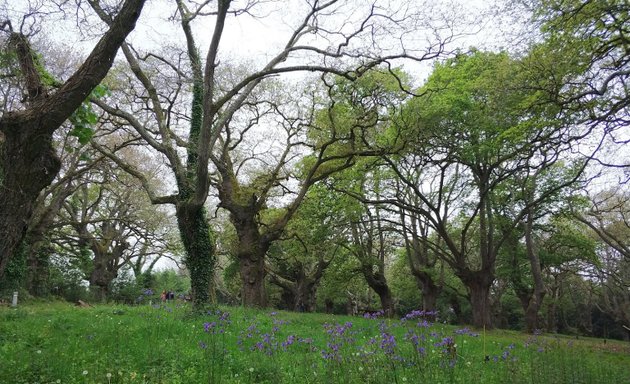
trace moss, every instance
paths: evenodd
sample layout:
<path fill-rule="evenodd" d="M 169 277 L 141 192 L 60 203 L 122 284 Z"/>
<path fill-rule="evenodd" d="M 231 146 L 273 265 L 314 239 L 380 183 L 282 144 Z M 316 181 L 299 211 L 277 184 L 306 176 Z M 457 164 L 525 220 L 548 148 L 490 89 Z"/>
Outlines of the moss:
<path fill-rule="evenodd" d="M 216 261 L 214 240 L 206 217 L 206 213 L 204 207 L 191 207 L 184 204 L 177 207 L 177 218 L 182 240 L 186 251 L 185 263 L 190 273 L 193 305 L 197 310 L 202 309 L 213 303 L 214 291 L 213 277 Z"/>

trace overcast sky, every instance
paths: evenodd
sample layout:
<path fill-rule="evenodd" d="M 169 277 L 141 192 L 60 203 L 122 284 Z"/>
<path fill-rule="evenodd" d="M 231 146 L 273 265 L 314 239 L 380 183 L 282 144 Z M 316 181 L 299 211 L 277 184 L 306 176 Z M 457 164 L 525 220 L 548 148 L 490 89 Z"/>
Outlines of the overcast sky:
<path fill-rule="evenodd" d="M 307 8 L 307 0 L 292 0 L 272 1 L 266 0 L 252 9 L 252 15 L 246 14 L 228 17 L 220 47 L 222 60 L 240 62 L 244 61 L 264 63 L 284 46 L 295 25 L 303 19 Z M 419 23 L 428 23 L 432 18 L 434 26 L 442 24 L 441 19 L 454 19 L 455 32 L 463 35 L 454 42 L 451 48 L 459 47 L 465 49 L 471 46 L 492 49 L 498 49 L 514 43 L 514 38 L 504 29 L 508 19 L 498 17 L 500 2 L 477 0 L 409 0 L 409 9 L 425 13 Z M 66 14 L 38 15 L 36 23 L 41 29 L 40 36 L 55 43 L 85 54 L 91 49 L 104 27 L 95 17 L 91 16 L 87 22 L 76 23 L 85 19 L 84 15 L 89 13 L 86 4 L 84 12 L 76 12 L 71 1 L 66 7 Z M 178 23 L 170 18 L 175 14 L 174 0 L 148 0 L 137 26 L 130 38 L 135 47 L 146 50 L 153 50 L 172 45 L 182 45 L 184 38 Z M 43 9 L 51 10 L 53 0 L 0 0 L 0 14 L 4 20 L 7 14 L 14 24 L 19 24 L 24 13 L 28 10 L 43 4 Z M 340 22 L 350 20 L 354 17 L 358 20 L 372 2 L 363 0 L 342 1 L 338 15 L 327 19 Z M 213 17 L 199 17 L 193 26 L 198 45 L 204 55 L 211 37 L 213 26 Z M 403 64 L 407 71 L 412 72 L 417 81 L 422 80 L 428 75 L 431 66 L 426 63 L 420 66 L 408 62 Z M 413 35 L 417 48 L 421 49 L 431 37 L 420 31 Z M 402 1 L 390 0 L 376 0 L 383 8 L 401 9 Z M 102 0 L 102 4 L 115 3 L 120 0 Z M 234 8 L 243 2 L 235 1 Z M 411 34 L 405 38 L 412 42 Z M 327 44 L 320 40 L 318 44 Z"/>

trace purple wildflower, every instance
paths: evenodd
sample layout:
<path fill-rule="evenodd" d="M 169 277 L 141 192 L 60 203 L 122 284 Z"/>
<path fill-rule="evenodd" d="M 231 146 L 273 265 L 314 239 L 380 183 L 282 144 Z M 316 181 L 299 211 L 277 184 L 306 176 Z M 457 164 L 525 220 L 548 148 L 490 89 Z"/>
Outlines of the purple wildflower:
<path fill-rule="evenodd" d="M 288 347 L 289 346 L 294 344 L 295 340 L 295 336 L 293 335 L 289 335 L 285 341 L 281 343 L 282 347 L 286 350 Z"/>
<path fill-rule="evenodd" d="M 434 344 L 435 347 L 441 347 L 445 346 L 454 345 L 454 341 L 452 337 L 446 337 L 441 340 L 443 341 Z"/>
<path fill-rule="evenodd" d="M 205 322 L 204 325 L 204 330 L 205 332 L 209 332 L 211 330 L 217 325 L 216 322 Z"/>
<path fill-rule="evenodd" d="M 392 356 L 394 353 L 396 346 L 396 341 L 394 335 L 387 333 L 382 333 L 381 336 L 381 340 L 380 347 L 386 355 Z"/>
<path fill-rule="evenodd" d="M 367 312 L 362 316 L 366 319 L 376 319 L 384 315 L 385 312 L 382 310 L 375 312 Z"/>
<path fill-rule="evenodd" d="M 419 318 L 435 321 L 437 317 L 438 312 L 436 311 L 435 311 L 413 310 L 405 315 L 401 320 L 402 322 L 406 321 Z"/>

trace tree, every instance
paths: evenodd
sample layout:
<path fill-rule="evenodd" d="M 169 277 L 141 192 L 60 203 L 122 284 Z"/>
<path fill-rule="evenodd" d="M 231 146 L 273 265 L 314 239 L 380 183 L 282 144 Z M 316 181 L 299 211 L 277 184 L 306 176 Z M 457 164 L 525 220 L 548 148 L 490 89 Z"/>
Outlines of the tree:
<path fill-rule="evenodd" d="M 629 75 L 628 68 L 630 61 L 630 53 L 627 48 L 630 16 L 630 6 L 624 0 L 583 1 L 537 0 L 532 2 L 534 24 L 540 28 L 546 44 L 551 48 L 565 50 L 562 63 L 571 62 L 576 69 L 571 79 L 563 79 L 569 86 L 557 88 L 559 100 L 562 104 L 579 103 L 582 107 L 589 106 L 588 111 L 594 117 L 604 120 L 624 110 L 628 105 L 627 88 L 618 85 L 625 83 Z M 601 99 L 602 103 L 593 103 L 593 98 Z"/>
<path fill-rule="evenodd" d="M 466 192 L 466 188 L 458 183 L 459 177 L 449 177 L 447 168 L 432 167 L 431 162 L 421 154 L 403 153 L 404 154 L 394 160 L 398 171 L 404 176 L 396 178 L 396 191 L 395 198 L 400 217 L 400 224 L 405 244 L 405 254 L 411 271 L 422 294 L 422 306 L 424 311 L 432 311 L 436 310 L 437 299 L 443 288 L 444 275 L 443 268 L 437 270 L 443 246 L 439 237 L 432 229 L 430 221 L 418 211 L 424 204 L 416 193 L 421 190 L 434 206 L 440 206 L 440 214 L 444 219 L 452 215 L 451 210 Z"/>
<path fill-rule="evenodd" d="M 31 48 L 28 37 L 21 31 L 15 31 L 10 20 L 0 20 L 0 29 L 9 36 L 7 42 L 10 51 L 14 53 L 19 67 L 24 86 L 24 108 L 5 112 L 0 119 L 0 216 L 0 237 L 4 240 L 0 244 L 0 278 L 8 262 L 22 242 L 36 200 L 41 190 L 50 184 L 59 171 L 60 162 L 55 152 L 53 134 L 71 115 L 81 104 L 106 75 L 113 62 L 117 50 L 134 27 L 144 4 L 144 0 L 126 0 L 108 29 L 79 68 L 56 91 L 51 91 L 43 80 L 36 54 Z"/>
<path fill-rule="evenodd" d="M 598 253 L 600 257 L 600 263 L 596 269 L 596 274 L 599 284 L 597 295 L 598 299 L 595 304 L 601 311 L 607 314 L 621 327 L 630 325 L 630 261 L 625 257 L 619 254 L 617 250 L 607 245 L 603 244 Z M 629 339 L 629 333 L 627 330 L 622 332 L 625 341 Z"/>
<path fill-rule="evenodd" d="M 386 269 L 394 252 L 397 233 L 394 227 L 395 218 L 390 210 L 385 209 L 381 204 L 370 205 L 367 201 L 379 201 L 387 183 L 384 173 L 388 170 L 380 168 L 378 162 L 373 159 L 362 159 L 361 163 L 354 168 L 347 171 L 330 183 L 350 200 L 345 209 L 346 218 L 348 229 L 348 240 L 341 244 L 356 261 L 358 265 L 356 269 L 365 280 L 370 289 L 378 295 L 382 309 L 386 316 L 393 316 L 395 312 L 395 305 L 393 296 L 387 280 Z"/>
<path fill-rule="evenodd" d="M 329 267 L 332 261 L 341 253 L 340 242 L 344 240 L 343 216 L 340 200 L 323 186 L 315 185 L 308 193 L 292 221 L 288 224 L 283 237 L 270 251 L 268 255 L 267 267 L 271 283 L 276 285 L 283 289 L 287 307 L 297 311 L 314 311 L 316 306 L 316 293 L 324 273 Z"/>
<path fill-rule="evenodd" d="M 630 206 L 628 202 L 630 195 L 625 184 L 620 184 L 619 186 L 591 195 L 587 195 L 589 207 L 583 210 L 574 209 L 573 213 L 573 217 L 589 227 L 602 241 L 621 255 L 623 258 L 630 259 L 630 240 L 628 236 L 630 232 Z"/>
<path fill-rule="evenodd" d="M 626 183 L 588 196 L 588 206 L 582 210 L 575 209 L 572 216 L 590 228 L 600 241 L 597 252 L 600 260 L 595 269 L 595 274 L 600 286 L 598 306 L 602 311 L 608 314 L 620 325 L 630 325 L 630 294 L 628 274 L 630 270 L 630 213 L 629 194 Z"/>
<path fill-rule="evenodd" d="M 553 105 L 545 103 L 527 87 L 531 74 L 505 53 L 486 53 L 473 50 L 437 66 L 424 87 L 425 96 L 410 102 L 407 112 L 402 115 L 400 123 L 413 128 L 408 134 L 418 137 L 408 145 L 410 153 L 419 157 L 423 165 L 434 169 L 438 180 L 435 190 L 423 190 L 423 184 L 403 167 L 404 163 L 392 158 L 386 159 L 403 185 L 413 192 L 420 204 L 393 198 L 386 201 L 423 216 L 442 242 L 430 245 L 440 258 L 450 266 L 467 288 L 473 311 L 473 325 L 480 327 L 490 327 L 490 290 L 494 281 L 498 252 L 505 242 L 507 232 L 499 231 L 500 218 L 497 211 L 502 203 L 498 192 L 514 177 L 550 167 L 566 149 L 572 138 L 567 129 L 568 122 L 557 118 Z M 550 198 L 558 191 L 575 181 L 576 176 L 563 183 L 559 183 L 537 193 L 534 198 L 524 204 L 517 204 L 517 213 L 507 226 L 514 227 L 526 217 L 529 211 Z M 454 199 L 454 193 L 462 198 Z"/>
<path fill-rule="evenodd" d="M 561 160 L 561 147 L 546 150 L 547 158 L 541 160 L 537 155 L 526 161 L 528 166 L 512 176 L 497 192 L 497 212 L 499 227 L 504 243 L 505 264 L 503 268 L 508 271 L 509 279 L 513 288 L 523 307 L 526 329 L 529 333 L 540 328 L 539 315 L 547 289 L 542 269 L 551 267 L 555 264 L 549 258 L 554 251 L 550 250 L 549 236 L 558 232 L 568 235 L 568 228 L 560 220 L 561 212 L 567 208 L 567 202 L 570 198 L 566 191 L 575 185 L 584 168 L 583 162 L 578 161 L 572 166 L 568 166 L 566 160 Z M 567 252 L 566 255 L 578 257 L 585 256 Z M 554 239 L 563 239 L 561 235 Z M 526 261 L 527 267 L 521 264 Z M 532 162 L 537 165 L 529 166 Z"/>
<path fill-rule="evenodd" d="M 151 259 L 156 260 L 165 254 L 173 253 L 168 234 L 170 226 L 167 215 L 163 212 L 154 210 L 147 200 L 145 195 L 140 192 L 136 180 L 120 170 L 113 168 L 111 162 L 106 161 L 76 182 L 76 191 L 63 203 L 63 207 L 55 223 L 56 230 L 51 236 L 51 241 L 58 246 L 58 250 L 62 257 L 81 259 L 82 270 L 96 299 L 102 301 L 108 298 L 112 283 L 123 268 L 133 268 L 138 279 L 145 263 Z"/>
<path fill-rule="evenodd" d="M 602 131 L 599 152 L 608 152 L 621 151 L 629 142 L 624 132 L 629 122 L 627 110 L 630 105 L 627 83 L 630 72 L 629 28 L 630 22 L 630 4 L 624 0 L 592 0 L 582 1 L 542 0 L 526 1 L 533 11 L 532 17 L 533 25 L 539 29 L 543 41 L 534 48 L 541 64 L 536 67 L 546 80 L 536 86 L 567 113 L 571 114 L 593 131 L 599 127 Z M 628 163 L 594 153 L 590 156 L 606 165 L 628 168 Z"/>
<path fill-rule="evenodd" d="M 66 199 L 74 193 L 81 184 L 81 179 L 85 180 L 83 175 L 99 165 L 105 157 L 93 156 L 90 152 L 90 147 L 80 143 L 67 132 L 60 130 L 55 134 L 59 137 L 58 142 L 64 144 L 59 147 L 60 158 L 63 162 L 58 177 L 40 193 L 35 203 L 33 213 L 30 219 L 21 250 L 25 254 L 28 267 L 28 273 L 26 287 L 32 295 L 37 296 L 45 295 L 48 291 L 47 283 L 51 256 L 54 254 L 54 244 L 50 234 L 54 229 L 55 223 Z M 61 138 L 62 134 L 65 134 L 65 138 Z"/>
<path fill-rule="evenodd" d="M 270 78 L 293 72 L 313 72 L 338 75 L 353 80 L 380 64 L 388 64 L 400 59 L 429 60 L 442 53 L 445 44 L 453 36 L 447 36 L 428 47 L 406 49 L 408 32 L 417 28 L 418 13 L 391 11 L 376 4 L 366 9 L 354 9 L 354 4 L 334 0 L 325 2 L 315 1 L 300 6 L 301 17 L 292 21 L 293 26 L 284 46 L 261 65 L 249 65 L 240 73 L 231 70 L 229 63 L 220 61 L 220 47 L 225 37 L 224 30 L 233 17 L 247 17 L 262 9 L 264 2 L 248 2 L 242 7 L 228 0 L 198 3 L 176 0 L 176 14 L 186 43 L 185 48 L 144 54 L 125 44 L 122 48 L 133 76 L 127 84 L 134 89 L 122 91 L 131 99 L 134 108 L 117 105 L 113 102 L 97 104 L 122 125 L 131 126 L 141 138 L 166 160 L 171 171 L 177 191 L 173 194 L 161 196 L 147 187 L 151 200 L 157 204 L 171 204 L 175 206 L 181 235 L 186 251 L 186 264 L 191 273 L 193 300 L 197 307 L 208 302 L 211 278 L 215 262 L 214 247 L 203 205 L 212 185 L 218 189 L 221 206 L 230 212 L 242 245 L 239 258 L 243 282 L 243 300 L 246 305 L 263 306 L 264 254 L 296 209 L 308 186 L 320 178 L 317 169 L 327 158 L 319 158 L 311 176 L 307 170 L 293 202 L 287 207 L 285 217 L 273 225 L 267 235 L 262 234 L 254 218 L 266 203 L 267 193 L 286 175 L 284 167 L 298 145 L 293 130 L 302 128 L 302 116 L 308 116 L 308 110 L 298 113 L 299 120 L 293 127 L 286 111 L 274 108 L 275 102 L 258 98 L 257 90 L 274 83 Z M 272 173 L 264 177 L 240 178 L 233 153 L 243 157 L 243 151 L 235 151 L 244 136 L 260 128 L 258 119 L 267 114 L 275 115 L 291 129 L 281 133 L 289 150 L 276 164 L 265 168 Z M 214 27 L 205 58 L 201 57 L 192 24 L 202 18 L 212 18 Z M 382 46 L 383 42 L 400 33 L 402 48 L 395 51 Z M 143 175 L 131 165 L 116 159 L 122 167 L 142 180 Z M 354 16 L 350 22 L 339 25 L 337 16 L 345 10 Z M 144 111 L 138 119 L 133 109 L 143 110 L 148 96 L 150 111 Z M 104 20 L 108 20 L 95 0 L 90 2 Z M 115 148 L 100 148 L 112 158 L 116 160 Z M 184 99 L 189 109 L 176 108 Z M 317 149 L 323 156 L 325 147 Z"/>
<path fill-rule="evenodd" d="M 395 314 L 395 305 L 391 290 L 387 281 L 386 272 L 386 267 L 388 259 L 392 252 L 391 235 L 392 231 L 387 229 L 382 218 L 382 213 L 378 206 L 373 211 L 368 208 L 365 209 L 363 216 L 355 220 L 350 223 L 352 241 L 348 249 L 353 256 L 359 261 L 359 269 L 369 287 L 379 296 L 381 307 L 386 316 L 390 317 Z"/>

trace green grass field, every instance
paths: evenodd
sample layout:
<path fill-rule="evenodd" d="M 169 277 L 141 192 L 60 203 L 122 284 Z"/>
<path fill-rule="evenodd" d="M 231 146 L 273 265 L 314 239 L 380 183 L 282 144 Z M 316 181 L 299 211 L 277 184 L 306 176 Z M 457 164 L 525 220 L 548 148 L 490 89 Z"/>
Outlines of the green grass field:
<path fill-rule="evenodd" d="M 421 314 L 413 313 L 406 320 L 354 317 L 224 308 L 205 315 L 192 315 L 187 307 L 175 304 L 156 306 L 98 306 L 87 308 L 59 303 L 0 308 L 0 383 L 351 383 L 630 383 L 630 351 L 627 343 L 591 339 L 533 335 L 504 331 L 485 332 L 435 323 Z"/>

